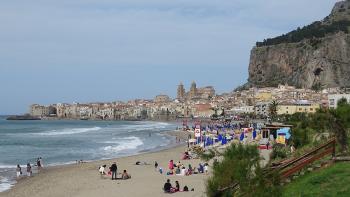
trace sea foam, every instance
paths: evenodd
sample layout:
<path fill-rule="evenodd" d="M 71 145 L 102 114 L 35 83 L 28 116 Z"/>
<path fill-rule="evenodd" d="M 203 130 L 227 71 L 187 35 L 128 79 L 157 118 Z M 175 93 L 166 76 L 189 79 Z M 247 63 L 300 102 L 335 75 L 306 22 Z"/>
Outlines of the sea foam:
<path fill-rule="evenodd" d="M 103 150 L 109 152 L 114 153 L 119 152 L 123 150 L 130 150 L 137 149 L 137 147 L 142 145 L 144 144 L 142 140 L 140 138 L 133 136 L 129 137 L 121 138 L 115 141 L 106 141 L 103 143 L 116 144 L 118 145 L 111 145 L 103 147 Z"/>
<path fill-rule="evenodd" d="M 39 135 L 48 136 L 65 135 L 69 135 L 82 133 L 94 131 L 97 131 L 101 129 L 101 127 L 93 127 L 91 128 L 75 128 L 67 129 L 57 130 L 53 130 L 46 132 L 40 133 L 36 133 Z"/>
<path fill-rule="evenodd" d="M 9 178 L 4 177 L 0 177 L 0 192 L 1 192 L 5 191 L 11 188 L 16 182 L 17 181 L 11 180 L 7 179 Z"/>

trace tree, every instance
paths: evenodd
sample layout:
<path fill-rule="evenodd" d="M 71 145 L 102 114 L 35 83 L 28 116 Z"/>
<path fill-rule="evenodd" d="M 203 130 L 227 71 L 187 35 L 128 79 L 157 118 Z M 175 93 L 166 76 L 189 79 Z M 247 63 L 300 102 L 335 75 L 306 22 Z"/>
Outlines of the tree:
<path fill-rule="evenodd" d="M 264 196 L 280 196 L 281 192 L 278 176 L 274 174 L 266 174 L 265 169 L 260 166 L 260 161 L 261 159 L 257 147 L 249 145 L 244 146 L 240 144 L 233 144 L 226 149 L 224 153 L 220 153 L 212 150 L 201 156 L 202 159 L 209 160 L 217 156 L 222 157 L 222 160 L 217 162 L 213 166 L 213 176 L 208 179 L 206 185 L 207 195 L 211 197 L 228 196 L 257 196 L 255 195 Z"/>
<path fill-rule="evenodd" d="M 275 121 L 276 116 L 277 118 L 278 105 L 279 105 L 278 101 L 274 100 L 269 104 L 268 109 L 269 115 L 273 121 L 274 119 Z"/>
<path fill-rule="evenodd" d="M 335 109 L 321 109 L 316 112 L 312 117 L 312 121 L 313 121 L 311 125 L 315 130 L 319 130 L 323 131 L 325 130 L 334 133 L 338 143 L 339 143 L 341 152 L 347 152 L 348 150 L 348 139 L 347 134 L 348 130 L 350 127 L 350 104 L 348 103 L 347 103 L 346 99 L 341 99 L 338 103 L 337 108 Z"/>

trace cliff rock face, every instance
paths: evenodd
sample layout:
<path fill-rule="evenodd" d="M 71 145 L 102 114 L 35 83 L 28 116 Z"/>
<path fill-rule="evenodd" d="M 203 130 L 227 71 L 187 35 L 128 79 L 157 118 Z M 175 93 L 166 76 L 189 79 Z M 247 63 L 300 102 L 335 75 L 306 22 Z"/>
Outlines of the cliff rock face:
<path fill-rule="evenodd" d="M 325 36 L 317 38 L 310 38 L 304 39 L 298 42 L 290 42 L 254 47 L 251 52 L 249 68 L 249 74 L 248 85 L 261 87 L 268 86 L 275 86 L 279 84 L 287 84 L 305 88 L 310 88 L 319 83 L 323 87 L 350 86 L 350 35 L 348 32 L 338 31 L 339 32 L 327 33 Z M 350 21 L 350 0 L 336 3 L 331 14 L 319 23 L 326 24 L 331 24 L 337 21 Z"/>

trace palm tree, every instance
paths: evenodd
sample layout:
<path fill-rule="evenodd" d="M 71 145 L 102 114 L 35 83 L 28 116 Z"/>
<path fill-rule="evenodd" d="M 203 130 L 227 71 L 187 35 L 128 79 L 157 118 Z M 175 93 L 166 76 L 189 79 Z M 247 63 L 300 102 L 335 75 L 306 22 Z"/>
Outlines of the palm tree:
<path fill-rule="evenodd" d="M 273 121 L 274 119 L 275 121 L 275 119 L 277 116 L 278 106 L 279 104 L 277 100 L 273 100 L 269 105 L 268 109 L 269 115 Z"/>

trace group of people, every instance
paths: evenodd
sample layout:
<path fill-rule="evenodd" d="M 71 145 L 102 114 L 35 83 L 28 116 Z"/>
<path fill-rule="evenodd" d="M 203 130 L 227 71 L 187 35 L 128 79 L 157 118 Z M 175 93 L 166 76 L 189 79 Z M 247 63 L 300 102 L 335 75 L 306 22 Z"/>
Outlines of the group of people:
<path fill-rule="evenodd" d="M 26 174 L 28 177 L 32 176 L 33 172 L 32 171 L 32 167 L 30 163 L 27 163 L 26 168 Z M 43 167 L 42 157 L 38 157 L 40 158 L 37 158 L 36 165 L 38 169 L 39 172 Z M 22 169 L 20 165 L 18 163 L 16 169 L 16 175 L 18 179 L 23 173 L 22 174 Z"/>
<path fill-rule="evenodd" d="M 165 174 L 170 175 L 177 175 L 188 176 L 193 174 L 204 173 L 208 174 L 208 163 L 203 163 L 205 164 L 199 163 L 199 164 L 198 168 L 194 167 L 193 168 L 191 164 L 188 165 L 188 168 L 186 168 L 184 164 L 183 164 L 179 161 L 175 164 L 173 160 L 170 160 L 168 164 L 168 167 L 169 171 Z M 160 168 L 159 170 L 162 175 L 162 169 Z M 156 168 L 158 167 L 156 166 L 155 166 Z M 158 165 L 157 162 L 156 164 Z"/>
<path fill-rule="evenodd" d="M 175 181 L 175 187 L 172 186 L 170 182 L 170 179 L 167 179 L 167 180 L 163 187 L 163 191 L 166 193 L 173 193 L 181 191 L 180 189 L 180 185 L 178 181 Z M 186 192 L 189 191 L 187 186 L 185 185 L 182 191 Z M 194 191 L 194 189 L 190 190 L 193 191 Z"/>
<path fill-rule="evenodd" d="M 117 170 L 118 168 L 116 162 L 112 162 L 114 163 L 109 167 L 109 171 L 108 171 L 107 175 L 111 175 L 112 178 L 110 179 L 115 180 L 117 180 Z M 131 175 L 125 170 L 123 170 L 123 173 L 121 175 L 121 179 L 126 180 L 126 179 L 130 179 L 131 177 Z M 106 175 L 106 172 L 105 171 L 106 165 L 103 165 L 99 167 L 99 172 L 101 176 Z"/>

